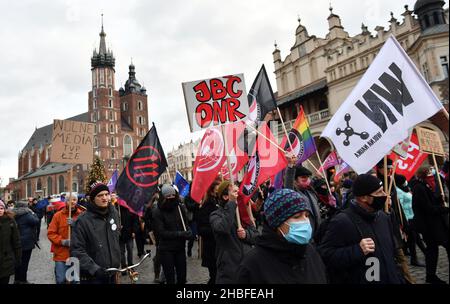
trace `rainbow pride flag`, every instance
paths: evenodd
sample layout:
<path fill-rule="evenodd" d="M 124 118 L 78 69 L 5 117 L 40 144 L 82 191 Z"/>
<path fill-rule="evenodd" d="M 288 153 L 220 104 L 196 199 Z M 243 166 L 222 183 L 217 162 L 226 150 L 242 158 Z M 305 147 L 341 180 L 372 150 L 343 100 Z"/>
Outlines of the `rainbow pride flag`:
<path fill-rule="evenodd" d="M 295 153 L 298 158 L 298 165 L 304 162 L 316 152 L 316 147 L 314 139 L 310 131 L 308 121 L 304 113 L 303 107 L 301 105 L 300 111 L 296 120 L 289 134 L 290 143 L 292 144 L 292 149 L 285 135 L 282 142 L 282 146 L 286 151 Z"/>

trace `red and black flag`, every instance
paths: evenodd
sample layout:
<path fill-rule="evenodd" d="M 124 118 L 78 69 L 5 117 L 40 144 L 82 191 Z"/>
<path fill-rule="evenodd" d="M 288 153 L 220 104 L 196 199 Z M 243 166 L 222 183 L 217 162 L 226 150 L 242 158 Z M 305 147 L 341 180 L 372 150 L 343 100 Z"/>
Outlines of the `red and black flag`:
<path fill-rule="evenodd" d="M 256 77 L 248 94 L 249 113 L 246 123 L 253 125 L 254 128 L 257 128 L 258 123 L 263 121 L 268 113 L 276 109 L 277 107 L 273 91 L 264 65 L 263 64 Z M 246 128 L 239 138 L 238 141 L 239 148 L 250 156 L 254 156 L 255 152 L 256 138 L 256 133 L 252 129 Z"/>
<path fill-rule="evenodd" d="M 159 140 L 154 123 L 152 127 L 146 135 L 129 160 L 125 168 L 122 172 L 116 184 L 116 190 L 119 197 L 126 202 L 129 207 L 138 214 L 142 213 L 144 205 L 150 200 L 157 189 L 159 176 L 166 170 L 168 165 L 164 152 Z"/>

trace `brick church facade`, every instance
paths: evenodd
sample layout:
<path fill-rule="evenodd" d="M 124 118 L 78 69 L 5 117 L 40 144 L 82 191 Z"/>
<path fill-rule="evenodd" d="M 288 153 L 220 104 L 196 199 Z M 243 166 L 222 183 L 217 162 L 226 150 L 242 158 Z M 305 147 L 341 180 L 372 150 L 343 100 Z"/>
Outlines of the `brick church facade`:
<path fill-rule="evenodd" d="M 99 49 L 94 51 L 91 60 L 91 67 L 92 81 L 91 90 L 88 94 L 88 111 L 67 119 L 76 121 L 89 122 L 95 124 L 94 141 L 94 155 L 98 155 L 105 165 L 107 179 L 111 176 L 115 169 L 122 170 L 132 153 L 149 130 L 147 94 L 145 87 L 141 86 L 136 77 L 135 67 L 132 62 L 129 67 L 129 76 L 124 86 L 116 91 L 115 84 L 115 59 L 112 51 L 106 48 L 106 36 L 102 24 Z M 70 190 L 68 183 L 70 164 L 63 164 L 51 163 L 49 159 L 51 148 L 52 124 L 36 129 L 20 153 L 18 159 L 18 179 L 12 182 L 14 198 L 18 199 L 56 194 Z M 72 184 L 72 190 L 83 194 L 90 166 L 84 165 L 75 165 L 73 169 Z"/>

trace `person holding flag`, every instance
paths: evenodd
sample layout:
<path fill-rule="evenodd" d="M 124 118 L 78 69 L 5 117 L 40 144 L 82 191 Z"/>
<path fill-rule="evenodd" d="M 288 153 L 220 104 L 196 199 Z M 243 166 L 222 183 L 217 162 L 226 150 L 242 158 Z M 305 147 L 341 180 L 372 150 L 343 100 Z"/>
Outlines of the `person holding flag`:
<path fill-rule="evenodd" d="M 258 233 L 254 225 L 249 226 L 245 229 L 237 224 L 236 212 L 239 188 L 228 181 L 223 181 L 218 188 L 217 194 L 219 202 L 219 208 L 210 214 L 210 223 L 216 242 L 216 260 L 217 269 L 216 284 L 232 284 L 236 283 L 237 277 L 237 271 L 238 267 L 245 255 L 251 248 L 254 245 L 255 239 Z"/>
<path fill-rule="evenodd" d="M 66 272 L 70 266 L 66 266 L 66 261 L 70 256 L 70 249 L 69 228 L 82 212 L 77 207 L 77 196 L 74 194 L 67 198 L 66 207 L 55 214 L 48 228 L 47 235 L 51 243 L 51 251 L 53 254 L 53 259 L 55 263 L 55 276 L 56 284 L 62 284 L 66 283 Z M 71 218 L 69 218 L 69 208 L 71 208 Z"/>
<path fill-rule="evenodd" d="M 387 195 L 383 189 L 381 180 L 370 174 L 360 174 L 353 183 L 353 191 L 355 198 L 347 209 L 333 217 L 328 225 L 323 238 L 318 248 L 321 255 L 327 267 L 331 283 L 338 284 L 404 284 L 405 281 L 399 269 L 396 258 L 397 246 L 394 236 L 393 227 L 389 216 L 383 210 Z M 374 260 L 378 262 L 375 271 L 370 270 Z"/>
<path fill-rule="evenodd" d="M 182 205 L 178 194 L 173 186 L 168 184 L 164 184 L 161 189 L 161 196 L 156 207 L 152 211 L 153 230 L 158 241 L 158 248 L 161 262 L 167 284 L 176 284 L 181 285 L 186 283 L 186 275 L 187 271 L 186 260 L 186 241 L 192 237 L 192 232 L 186 224 L 187 222 L 186 210 Z"/>

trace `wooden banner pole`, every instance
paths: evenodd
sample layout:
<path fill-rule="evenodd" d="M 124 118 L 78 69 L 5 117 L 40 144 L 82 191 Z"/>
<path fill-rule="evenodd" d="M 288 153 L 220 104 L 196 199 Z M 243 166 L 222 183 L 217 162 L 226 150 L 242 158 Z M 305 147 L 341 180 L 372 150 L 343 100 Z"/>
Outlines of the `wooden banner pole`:
<path fill-rule="evenodd" d="M 445 199 L 445 196 L 443 187 L 439 172 L 439 170 L 436 159 L 435 154 L 436 153 L 432 153 L 432 156 L 437 177 L 439 186 L 440 188 L 441 195 L 443 199 L 444 204 L 447 208 L 448 206 L 448 204 Z"/>

